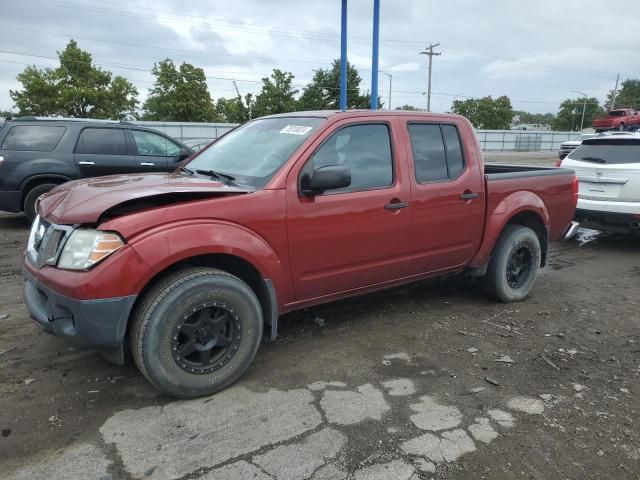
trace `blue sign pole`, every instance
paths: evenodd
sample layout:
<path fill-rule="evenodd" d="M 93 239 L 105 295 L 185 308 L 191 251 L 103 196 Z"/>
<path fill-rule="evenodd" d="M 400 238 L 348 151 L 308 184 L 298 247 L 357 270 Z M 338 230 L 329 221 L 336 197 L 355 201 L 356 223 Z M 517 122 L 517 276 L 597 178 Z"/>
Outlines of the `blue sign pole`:
<path fill-rule="evenodd" d="M 378 106 L 378 68 L 379 46 L 379 20 L 380 0 L 374 0 L 373 25 L 373 36 L 372 59 L 371 88 L 371 103 L 370 105 L 372 110 L 377 110 Z"/>
<path fill-rule="evenodd" d="M 345 111 L 347 108 L 347 0 L 342 0 L 341 27 L 341 56 L 340 79 L 340 110 Z"/>

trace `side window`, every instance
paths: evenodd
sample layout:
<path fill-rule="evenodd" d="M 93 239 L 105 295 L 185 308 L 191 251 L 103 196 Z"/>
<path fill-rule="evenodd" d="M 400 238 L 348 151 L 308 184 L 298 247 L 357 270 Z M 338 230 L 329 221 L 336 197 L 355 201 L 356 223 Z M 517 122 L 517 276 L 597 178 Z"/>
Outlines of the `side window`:
<path fill-rule="evenodd" d="M 408 128 L 412 149 L 416 179 L 418 183 L 426 183 L 447 180 L 448 176 L 444 143 L 439 124 L 409 124 Z"/>
<path fill-rule="evenodd" d="M 81 133 L 76 148 L 76 153 L 83 154 L 123 155 L 128 155 L 124 130 L 115 128 L 86 128 Z"/>
<path fill-rule="evenodd" d="M 303 169 L 302 176 L 311 176 L 314 170 L 320 167 L 330 165 L 340 165 L 348 167 L 351 173 L 351 186 L 342 189 L 332 190 L 327 194 L 367 190 L 387 187 L 393 184 L 393 161 L 389 130 L 388 126 L 384 124 L 362 124 L 343 128 L 331 135 L 313 155 Z"/>
<path fill-rule="evenodd" d="M 24 126 L 15 126 L 10 129 L 3 142 L 1 149 L 19 151 L 36 151 L 49 152 L 54 150 L 66 131 L 66 127 L 62 126 L 50 126 L 26 125 Z"/>
<path fill-rule="evenodd" d="M 137 150 L 137 154 L 141 156 L 156 156 L 175 157 L 179 155 L 181 147 L 162 136 L 151 132 L 136 130 L 131 130 Z"/>
<path fill-rule="evenodd" d="M 464 162 L 461 144 L 457 129 L 454 125 L 442 125 L 442 133 L 445 143 L 448 168 L 449 174 L 449 178 L 456 178 L 464 169 Z"/>
<path fill-rule="evenodd" d="M 418 183 L 424 183 L 444 181 L 457 177 L 464 169 L 464 159 L 457 129 L 454 125 L 424 124 L 413 123 L 408 125 L 408 130 L 410 138 L 413 156 L 416 179 Z"/>

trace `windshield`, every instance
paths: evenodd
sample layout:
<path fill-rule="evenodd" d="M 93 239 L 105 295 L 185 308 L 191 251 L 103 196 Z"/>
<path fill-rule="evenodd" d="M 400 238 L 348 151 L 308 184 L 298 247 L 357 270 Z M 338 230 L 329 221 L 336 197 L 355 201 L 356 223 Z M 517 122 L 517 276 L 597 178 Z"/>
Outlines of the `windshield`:
<path fill-rule="evenodd" d="M 603 142 L 588 144 L 584 144 L 572 152 L 568 157 L 573 160 L 605 164 L 617 164 L 640 163 L 640 142 L 634 139 L 630 141 L 624 140 L 619 140 L 608 142 Z"/>
<path fill-rule="evenodd" d="M 190 171 L 213 171 L 233 177 L 236 184 L 257 188 L 264 187 L 268 182 L 301 144 L 324 122 L 325 118 L 311 117 L 282 117 L 259 119 L 246 124 L 226 134 L 186 165 Z"/>

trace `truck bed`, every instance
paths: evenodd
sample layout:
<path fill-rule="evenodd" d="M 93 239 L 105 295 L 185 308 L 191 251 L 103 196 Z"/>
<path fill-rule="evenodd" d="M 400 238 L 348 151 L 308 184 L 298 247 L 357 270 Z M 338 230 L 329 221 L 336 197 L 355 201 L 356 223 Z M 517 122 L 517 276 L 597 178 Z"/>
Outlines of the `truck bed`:
<path fill-rule="evenodd" d="M 488 181 L 516 178 L 537 177 L 542 176 L 574 174 L 573 170 L 565 168 L 549 167 L 522 165 L 516 165 L 492 163 L 486 163 L 484 169 L 485 175 Z"/>

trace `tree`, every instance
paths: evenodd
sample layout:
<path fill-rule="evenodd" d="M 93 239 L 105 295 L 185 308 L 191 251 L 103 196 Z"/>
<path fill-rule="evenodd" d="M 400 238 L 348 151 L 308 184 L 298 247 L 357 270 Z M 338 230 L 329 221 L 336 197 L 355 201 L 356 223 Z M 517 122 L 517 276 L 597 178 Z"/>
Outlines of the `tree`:
<path fill-rule="evenodd" d="M 143 118 L 147 120 L 195 122 L 210 122 L 216 120 L 216 112 L 207 85 L 204 70 L 187 63 L 182 63 L 178 69 L 171 59 L 165 59 L 154 65 L 152 72 L 156 79 L 153 88 L 149 91 L 149 96 L 143 107 Z"/>
<path fill-rule="evenodd" d="M 253 95 L 249 93 L 244 98 L 241 96 L 229 99 L 223 98 L 219 98 L 215 106 L 216 115 L 219 121 L 233 123 L 244 123 L 252 119 L 252 110 L 254 103 Z"/>
<path fill-rule="evenodd" d="M 524 111 L 514 111 L 514 116 L 518 116 L 520 123 L 527 124 L 552 124 L 555 118 L 555 115 L 551 113 L 537 114 L 539 113 L 531 113 Z"/>
<path fill-rule="evenodd" d="M 615 108 L 631 108 L 640 109 L 640 79 L 627 79 L 621 83 L 621 87 L 615 99 Z M 605 103 L 605 108 L 610 111 L 614 92 L 612 89 L 607 96 L 607 100 Z"/>
<path fill-rule="evenodd" d="M 513 112 L 510 100 L 507 96 L 503 96 L 499 97 L 494 100 L 490 95 L 479 99 L 455 100 L 452 105 L 452 113 L 460 114 L 468 118 L 475 127 L 479 129 L 509 129 L 513 116 Z"/>
<path fill-rule="evenodd" d="M 50 116 L 59 116 L 83 118 L 122 119 L 134 114 L 138 101 L 136 87 L 121 76 L 113 77 L 111 73 L 94 66 L 91 54 L 80 49 L 75 41 L 71 40 L 63 52 L 57 52 L 60 63 L 58 68 L 40 69 L 34 66 L 29 66 L 16 77 L 23 84 L 23 90 L 10 90 L 10 95 L 21 115 Z"/>
<path fill-rule="evenodd" d="M 256 96 L 255 101 L 252 107 L 252 117 L 258 117 L 266 115 L 295 111 L 297 107 L 297 103 L 295 96 L 299 91 L 292 88 L 292 83 L 294 76 L 289 72 L 284 72 L 278 69 L 274 69 L 270 77 L 266 77 L 262 78 L 263 85 L 260 93 Z"/>
<path fill-rule="evenodd" d="M 582 119 L 583 108 L 584 106 L 584 128 L 591 127 L 594 118 L 603 115 L 604 111 L 595 97 L 586 98 L 586 103 L 584 97 L 580 97 L 573 99 L 567 99 L 561 103 L 559 111 L 552 125 L 553 130 L 560 131 L 580 131 Z"/>
<path fill-rule="evenodd" d="M 394 110 L 413 111 L 421 111 L 423 110 L 419 108 L 412 105 L 406 104 L 405 104 L 395 108 Z"/>
<path fill-rule="evenodd" d="M 299 108 L 302 110 L 335 110 L 339 109 L 340 88 L 340 60 L 334 60 L 330 69 L 320 69 L 316 70 L 312 80 L 304 89 L 299 101 Z M 369 93 L 363 94 L 360 93 L 360 84 L 362 80 L 356 68 L 347 62 L 347 108 L 356 109 L 364 109 L 369 108 L 371 97 Z M 383 105 L 379 98 L 379 106 Z"/>
<path fill-rule="evenodd" d="M 12 111 L 6 110 L 0 110 L 0 118 L 12 118 L 16 116 Z"/>

